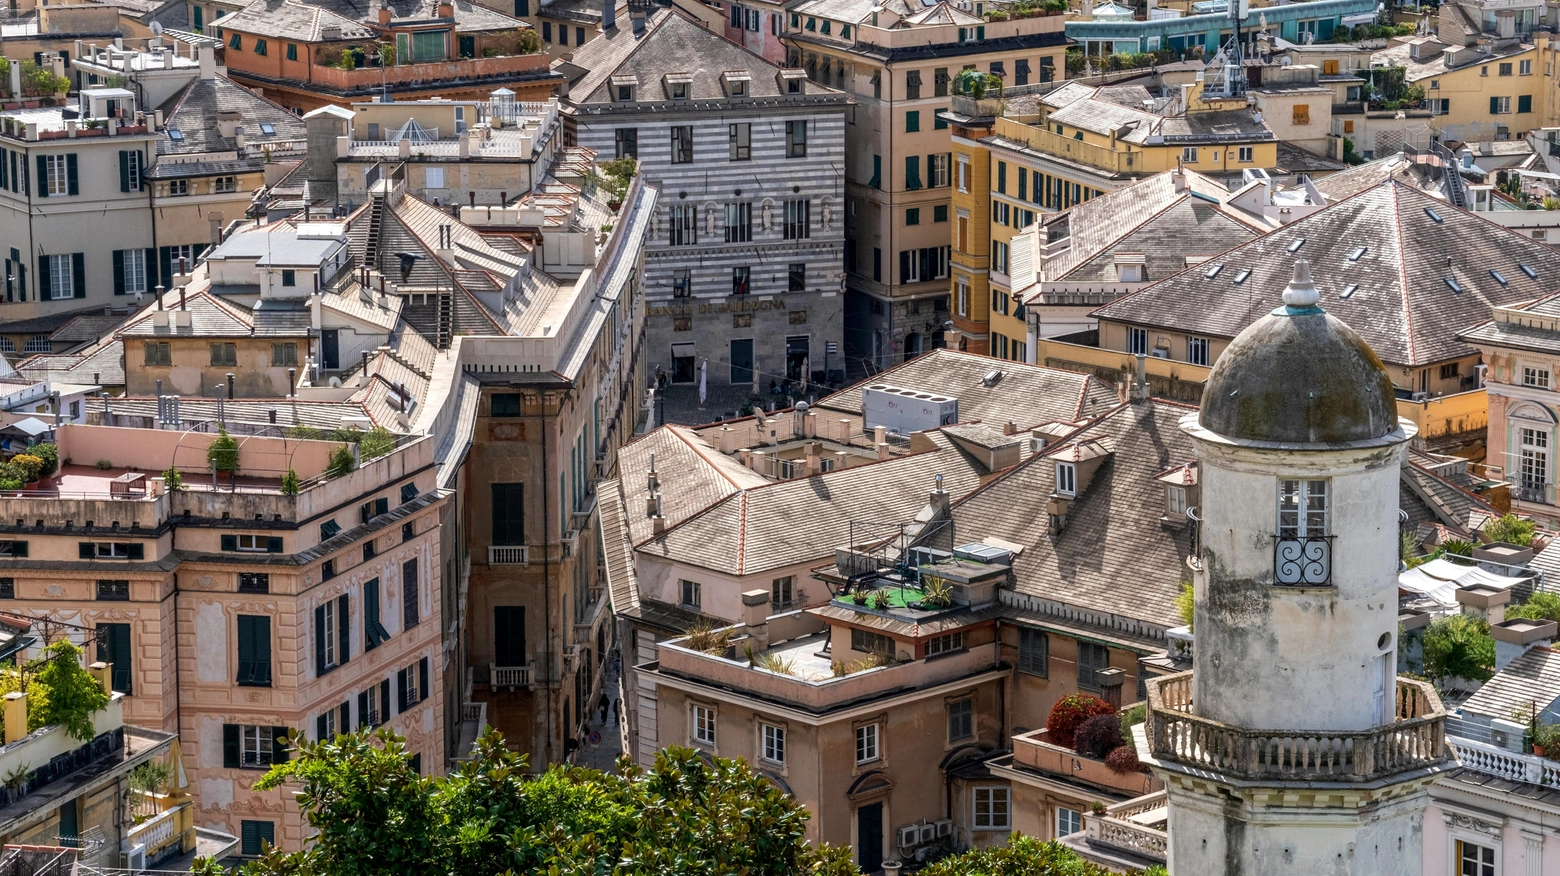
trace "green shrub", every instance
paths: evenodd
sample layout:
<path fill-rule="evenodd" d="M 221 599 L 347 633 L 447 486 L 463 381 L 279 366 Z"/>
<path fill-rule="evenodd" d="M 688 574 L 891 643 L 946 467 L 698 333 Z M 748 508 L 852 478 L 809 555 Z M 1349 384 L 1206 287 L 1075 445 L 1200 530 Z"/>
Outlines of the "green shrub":
<path fill-rule="evenodd" d="M 300 492 L 300 484 L 297 472 L 290 467 L 282 479 L 280 490 L 284 495 L 295 496 Z"/>
<path fill-rule="evenodd" d="M 96 461 L 95 465 L 96 469 L 105 471 L 114 467 L 111 461 L 106 459 L 101 459 Z"/>
<path fill-rule="evenodd" d="M 1175 600 L 1175 606 L 1178 616 L 1189 631 L 1193 631 L 1195 615 L 1195 594 L 1193 584 L 1189 582 L 1183 582 L 1180 591 Z"/>
<path fill-rule="evenodd" d="M 1560 594 L 1536 590 L 1524 604 L 1508 607 L 1504 615 L 1508 619 L 1552 620 L 1560 624 Z"/>
<path fill-rule="evenodd" d="M 388 454 L 395 448 L 396 436 L 384 427 L 376 425 L 362 437 L 359 443 L 359 452 L 361 459 L 365 461 Z"/>
<path fill-rule="evenodd" d="M 24 483 L 30 483 L 39 479 L 40 474 L 44 467 L 44 460 L 29 454 L 18 454 L 9 461 L 23 476 Z"/>
<path fill-rule="evenodd" d="M 340 477 L 353 471 L 356 466 L 356 461 L 352 449 L 349 445 L 341 445 L 331 451 L 328 460 L 326 471 L 328 477 Z"/>
<path fill-rule="evenodd" d="M 300 424 L 289 428 L 286 432 L 286 437 L 303 440 L 320 440 L 324 438 L 325 434 L 322 430 L 309 426 Z"/>
<path fill-rule="evenodd" d="M 31 455 L 35 456 L 44 461 L 44 468 L 41 473 L 41 477 L 47 477 L 55 473 L 58 469 L 59 464 L 58 447 L 52 443 L 40 443 L 29 448 L 27 452 Z"/>
<path fill-rule="evenodd" d="M 168 492 L 175 492 L 184 490 L 186 487 L 180 471 L 175 466 L 171 466 L 162 473 L 165 483 L 165 487 Z"/>
<path fill-rule="evenodd" d="M 1487 681 L 1494 673 L 1495 645 L 1486 620 L 1457 613 L 1435 621 L 1427 627 L 1423 636 L 1424 663 L 1427 676 L 1438 679 L 1448 677 L 1462 678 L 1477 681 Z"/>
<path fill-rule="evenodd" d="M 1519 518 L 1515 515 L 1509 513 L 1499 518 L 1492 519 L 1486 523 L 1482 530 L 1483 534 L 1493 542 L 1499 542 L 1521 546 L 1531 545 L 1536 527 L 1533 521 Z"/>
<path fill-rule="evenodd" d="M 96 734 L 91 716 L 109 703 L 109 697 L 98 680 L 81 664 L 82 650 L 67 640 L 61 639 L 45 648 L 42 656 L 32 664 L 36 669 L 27 685 L 28 703 L 28 732 L 49 726 L 62 725 L 77 740 L 90 741 Z"/>
<path fill-rule="evenodd" d="M 219 429 L 218 436 L 208 447 L 206 456 L 208 464 L 215 464 L 216 469 L 221 472 L 236 473 L 238 464 L 238 444 L 224 429 Z"/>

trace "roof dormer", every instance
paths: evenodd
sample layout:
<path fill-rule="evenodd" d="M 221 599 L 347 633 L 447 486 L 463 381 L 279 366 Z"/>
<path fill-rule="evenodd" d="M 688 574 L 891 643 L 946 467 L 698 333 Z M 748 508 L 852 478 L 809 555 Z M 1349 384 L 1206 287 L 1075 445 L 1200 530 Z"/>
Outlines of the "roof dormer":
<path fill-rule="evenodd" d="M 667 98 L 675 102 L 687 101 L 691 94 L 691 87 L 693 83 L 693 77 L 691 73 L 681 72 L 663 74 L 663 83 Z"/>
<path fill-rule="evenodd" d="M 615 74 L 610 77 L 611 98 L 613 102 L 624 103 L 634 102 L 638 100 L 638 84 L 637 76 L 630 74 Z"/>
<path fill-rule="evenodd" d="M 791 95 L 805 94 L 805 83 L 807 76 L 805 69 L 796 69 L 784 68 L 777 73 L 777 83 L 782 94 Z"/>
<path fill-rule="evenodd" d="M 732 99 L 745 98 L 751 96 L 751 74 L 746 70 L 728 70 L 721 74 L 722 86 L 727 97 Z"/>
<path fill-rule="evenodd" d="M 1095 438 L 1076 440 L 1047 452 L 1054 466 L 1053 490 L 1047 505 L 1050 532 L 1053 536 L 1059 534 L 1065 526 L 1071 505 L 1085 492 L 1098 469 L 1114 453 L 1114 442 L 1108 435 Z"/>

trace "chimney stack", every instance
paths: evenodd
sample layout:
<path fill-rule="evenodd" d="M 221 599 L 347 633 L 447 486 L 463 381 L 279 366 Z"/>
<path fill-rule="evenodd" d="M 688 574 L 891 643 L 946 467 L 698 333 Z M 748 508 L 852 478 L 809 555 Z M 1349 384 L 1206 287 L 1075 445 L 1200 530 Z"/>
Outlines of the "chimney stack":
<path fill-rule="evenodd" d="M 1136 363 L 1136 373 L 1131 392 L 1131 401 L 1136 404 L 1146 401 L 1149 396 L 1149 389 L 1146 377 L 1146 354 L 1139 353 L 1135 355 Z"/>
<path fill-rule="evenodd" d="M 1490 625 L 1496 648 L 1495 668 L 1498 673 L 1515 659 L 1536 646 L 1548 647 L 1555 637 L 1558 625 L 1553 621 L 1543 621 L 1524 619 L 1514 619 Z"/>
<path fill-rule="evenodd" d="M 615 0 L 602 0 L 602 29 L 604 33 L 609 32 L 615 29 Z"/>

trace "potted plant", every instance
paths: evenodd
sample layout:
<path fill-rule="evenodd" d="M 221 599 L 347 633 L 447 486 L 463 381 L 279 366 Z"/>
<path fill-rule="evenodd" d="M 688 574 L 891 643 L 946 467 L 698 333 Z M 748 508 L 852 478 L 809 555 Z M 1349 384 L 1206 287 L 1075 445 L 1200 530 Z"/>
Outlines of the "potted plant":
<path fill-rule="evenodd" d="M 1107 810 L 1107 806 L 1103 801 L 1095 800 L 1090 805 L 1090 810 L 1093 815 L 1098 816 L 1103 816 Z"/>
<path fill-rule="evenodd" d="M 1554 751 L 1556 756 L 1560 756 L 1560 724 L 1540 723 L 1532 730 L 1532 748 L 1534 755 L 1542 757 L 1549 757 L 1548 751 Z"/>

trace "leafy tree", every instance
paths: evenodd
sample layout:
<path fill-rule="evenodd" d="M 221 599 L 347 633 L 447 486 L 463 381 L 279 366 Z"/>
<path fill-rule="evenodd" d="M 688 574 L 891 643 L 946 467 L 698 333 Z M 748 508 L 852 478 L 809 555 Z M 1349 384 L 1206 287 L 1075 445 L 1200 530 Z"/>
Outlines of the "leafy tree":
<path fill-rule="evenodd" d="M 330 452 L 327 463 L 326 474 L 330 477 L 339 477 L 349 473 L 356 467 L 356 460 L 351 447 L 347 445 L 340 445 Z"/>
<path fill-rule="evenodd" d="M 215 464 L 217 471 L 236 473 L 238 462 L 238 444 L 225 430 L 219 428 L 218 435 L 208 447 L 207 452 L 207 464 Z"/>
<path fill-rule="evenodd" d="M 175 466 L 171 466 L 162 473 L 164 480 L 166 490 L 170 492 L 183 491 L 186 487 L 180 471 Z"/>
<path fill-rule="evenodd" d="M 34 664 L 37 668 L 27 684 L 28 704 L 28 732 L 56 724 L 63 725 L 70 734 L 79 740 L 89 741 L 96 735 L 92 715 L 106 706 L 110 699 L 100 683 L 82 664 L 82 650 L 66 639 L 61 639 L 48 646 Z"/>
<path fill-rule="evenodd" d="M 300 479 L 295 469 L 289 468 L 283 477 L 281 482 L 280 489 L 281 493 L 285 495 L 296 496 L 300 491 Z"/>
<path fill-rule="evenodd" d="M 1432 622 L 1425 630 L 1423 638 L 1424 663 L 1426 674 L 1433 678 L 1453 677 L 1481 681 L 1488 680 L 1494 673 L 1495 645 L 1486 620 L 1462 614 L 1456 614 Z"/>
<path fill-rule="evenodd" d="M 1483 534 L 1493 542 L 1501 542 L 1521 546 L 1531 545 L 1536 527 L 1533 521 L 1520 518 L 1509 513 L 1501 517 L 1488 520 L 1482 530 Z"/>
<path fill-rule="evenodd" d="M 1006 846 L 973 850 L 941 860 L 921 871 L 922 876 L 1111 876 L 1114 871 L 1088 861 L 1057 841 L 1043 841 L 1020 834 L 1014 834 Z M 1152 868 L 1148 871 L 1132 871 L 1140 876 L 1164 876 L 1163 868 Z"/>
<path fill-rule="evenodd" d="M 362 437 L 359 444 L 360 459 L 367 460 L 388 454 L 395 448 L 396 436 L 383 426 L 376 425 Z"/>
<path fill-rule="evenodd" d="M 649 770 L 623 762 L 620 776 L 561 765 L 538 777 L 527 775 L 525 758 L 506 749 L 501 735 L 491 730 L 477 742 L 473 759 L 446 779 L 424 779 L 413 770 L 403 740 L 385 727 L 314 743 L 298 739 L 293 759 L 274 768 L 254 786 L 262 791 L 296 783 L 308 823 L 319 831 L 309 849 L 288 853 L 272 851 L 248 868 L 247 876 L 376 876 L 389 872 L 436 874 L 568 874 L 572 876 L 659 876 L 668 872 L 696 876 L 845 876 L 856 873 L 846 849 L 812 848 L 805 839 L 807 812 L 740 760 L 705 760 L 689 748 L 664 750 Z"/>
<path fill-rule="evenodd" d="M 1536 590 L 1525 603 L 1508 608 L 1505 613 L 1506 619 L 1515 619 L 1548 620 L 1560 622 L 1560 594 Z"/>
<path fill-rule="evenodd" d="M 1183 581 L 1179 592 L 1175 600 L 1175 607 L 1179 618 L 1187 628 L 1189 632 L 1193 631 L 1195 615 L 1195 596 L 1193 584 L 1187 581 Z"/>

